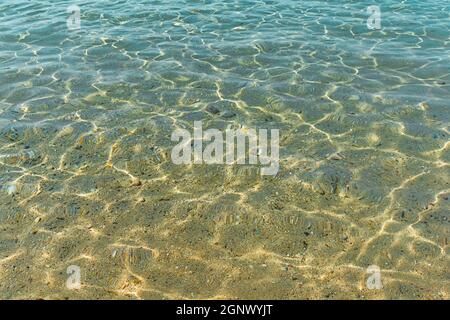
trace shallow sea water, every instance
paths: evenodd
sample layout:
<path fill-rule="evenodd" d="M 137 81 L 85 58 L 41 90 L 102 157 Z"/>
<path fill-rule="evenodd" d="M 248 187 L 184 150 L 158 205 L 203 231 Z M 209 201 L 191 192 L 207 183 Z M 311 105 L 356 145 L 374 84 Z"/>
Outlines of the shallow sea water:
<path fill-rule="evenodd" d="M 448 299 L 450 288 L 449 265 L 450 173 L 450 69 L 449 2 L 444 0 L 416 1 L 380 1 L 382 30 L 369 30 L 366 26 L 368 1 L 222 1 L 216 0 L 194 1 L 42 1 L 11 0 L 0 3 L 0 298 L 111 299 L 211 299 L 215 298 L 356 299 L 386 298 Z M 248 127 L 280 130 L 280 170 L 276 176 L 261 176 L 257 165 L 174 165 L 171 160 L 171 134 L 177 127 L 192 128 L 194 120 L 202 120 L 205 128 Z M 81 8 L 81 29 L 67 29 L 67 7 L 75 3 Z M 379 266 L 383 289 L 371 290 L 366 286 L 368 266 Z M 72 265 L 81 267 L 81 289 L 66 288 L 67 268 Z"/>

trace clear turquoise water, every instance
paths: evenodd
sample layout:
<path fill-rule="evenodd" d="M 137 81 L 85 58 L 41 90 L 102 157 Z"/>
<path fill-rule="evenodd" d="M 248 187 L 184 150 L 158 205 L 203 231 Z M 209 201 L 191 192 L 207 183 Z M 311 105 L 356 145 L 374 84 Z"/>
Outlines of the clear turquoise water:
<path fill-rule="evenodd" d="M 67 30 L 69 1 L 35 1 L 13 0 L 0 3 L 0 298 L 378 298 L 449 299 L 449 201 L 450 65 L 449 2 L 442 0 L 419 1 L 381 1 L 381 31 L 366 28 L 368 1 L 75 1 L 81 10 L 81 29 Z M 176 166 L 170 161 L 171 133 L 177 127 L 191 128 L 194 120 L 202 120 L 207 127 L 223 129 L 229 125 L 280 130 L 280 171 L 276 177 L 261 177 L 254 166 Z M 379 265 L 384 289 L 371 291 L 365 286 L 367 266 Z M 80 265 L 82 289 L 66 289 L 67 266 Z"/>

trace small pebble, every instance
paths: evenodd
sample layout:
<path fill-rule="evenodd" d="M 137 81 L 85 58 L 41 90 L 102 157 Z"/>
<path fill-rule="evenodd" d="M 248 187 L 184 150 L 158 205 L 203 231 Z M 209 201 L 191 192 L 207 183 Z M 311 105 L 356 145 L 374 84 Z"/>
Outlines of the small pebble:
<path fill-rule="evenodd" d="M 206 109 L 206 111 L 212 114 L 216 114 L 220 113 L 220 110 L 216 107 L 213 105 L 208 105 Z"/>
<path fill-rule="evenodd" d="M 142 183 L 139 178 L 133 178 L 131 182 L 131 186 L 141 186 L 142 184 Z"/>
<path fill-rule="evenodd" d="M 338 153 L 331 155 L 329 159 L 334 160 L 340 160 L 344 159 L 344 156 L 339 153 Z"/>
<path fill-rule="evenodd" d="M 17 188 L 16 184 L 9 184 L 4 187 L 4 188 L 8 194 L 8 195 L 12 195 L 12 194 L 16 193 L 17 189 Z"/>
<path fill-rule="evenodd" d="M 227 119 L 235 117 L 237 115 L 233 112 L 229 111 L 225 111 L 222 115 L 223 118 Z"/>

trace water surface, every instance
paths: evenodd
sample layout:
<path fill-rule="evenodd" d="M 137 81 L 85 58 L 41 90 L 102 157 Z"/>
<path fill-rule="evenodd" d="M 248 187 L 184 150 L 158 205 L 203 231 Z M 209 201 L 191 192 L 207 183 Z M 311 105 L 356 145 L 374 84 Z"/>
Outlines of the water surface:
<path fill-rule="evenodd" d="M 76 1 L 12 0 L 0 3 L 0 298 L 211 299 L 215 298 L 354 299 L 386 298 L 449 299 L 450 135 L 450 71 L 449 2 L 444 0 L 414 1 L 379 1 L 382 30 L 369 30 L 366 23 L 371 1 L 223 1 L 215 0 L 193 1 Z M 280 172 L 275 176 L 261 176 L 257 165 L 174 165 L 170 159 L 172 131 L 178 128 L 191 128 L 197 119 L 210 128 L 242 127 L 280 130 Z M 81 268 L 81 290 L 68 290 L 66 269 L 73 264 Z M 383 289 L 371 290 L 366 286 L 368 266 L 379 266 Z M 81 29 L 69 30 L 67 7 L 75 4 L 81 9 Z"/>

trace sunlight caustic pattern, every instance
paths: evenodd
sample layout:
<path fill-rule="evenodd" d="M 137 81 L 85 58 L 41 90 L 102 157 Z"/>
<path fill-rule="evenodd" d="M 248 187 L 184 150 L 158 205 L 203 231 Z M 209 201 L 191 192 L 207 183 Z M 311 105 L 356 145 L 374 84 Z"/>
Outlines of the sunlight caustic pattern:
<path fill-rule="evenodd" d="M 449 299 L 450 141 L 450 71 L 449 2 L 444 0 L 420 1 L 295 1 L 291 0 L 105 1 L 2 1 L 0 10 L 0 298 L 110 298 L 114 299 L 315 298 L 378 298 Z M 171 161 L 171 133 L 180 128 L 192 132 L 194 121 L 202 121 L 204 129 L 258 128 L 279 130 L 279 170 L 275 176 L 260 175 L 260 165 L 193 164 L 177 165 Z"/>

